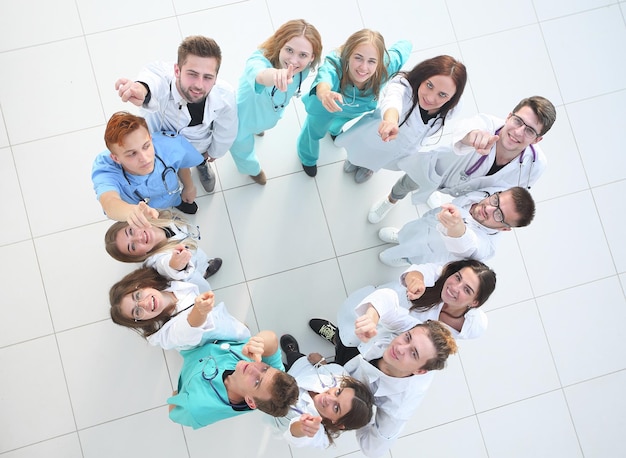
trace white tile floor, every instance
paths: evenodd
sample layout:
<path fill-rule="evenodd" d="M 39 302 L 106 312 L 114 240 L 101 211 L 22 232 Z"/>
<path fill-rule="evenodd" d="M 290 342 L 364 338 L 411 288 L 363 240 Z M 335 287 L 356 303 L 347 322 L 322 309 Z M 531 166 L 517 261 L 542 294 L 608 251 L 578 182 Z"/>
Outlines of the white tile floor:
<path fill-rule="evenodd" d="M 188 34 L 212 35 L 222 46 L 224 59 L 220 77 L 235 85 L 248 55 L 281 23 L 302 16 L 320 28 L 327 51 L 342 43 L 350 33 L 365 26 L 382 31 L 389 43 L 405 37 L 415 44 L 409 65 L 436 54 L 451 53 L 466 62 L 470 77 L 462 111 L 468 116 L 480 110 L 504 116 L 521 97 L 541 93 L 557 105 L 558 121 L 543 143 L 551 164 L 533 192 L 538 202 L 538 217 L 531 227 L 508 234 L 491 264 L 499 275 L 498 290 L 486 307 L 492 325 L 484 339 L 461 343 L 460 355 L 452 357 L 389 456 L 398 457 L 622 457 L 626 427 L 626 346 L 621 332 L 626 321 L 626 247 L 623 235 L 626 183 L 623 108 L 626 104 L 626 2 L 603 0 L 432 1 L 322 0 L 307 3 L 282 0 L 156 0 L 148 1 L 30 0 L 18 2 L 2 1 L 0 23 L 0 188 L 5 196 L 4 229 L 0 234 L 0 311 L 0 454 L 3 458 L 48 457 L 175 457 L 234 456 L 298 457 L 360 455 L 353 434 L 346 434 L 327 452 L 293 449 L 274 437 L 261 413 L 254 413 L 193 432 L 168 421 L 165 400 L 176 381 L 181 358 L 145 345 L 135 334 L 109 323 L 107 296 L 109 286 L 134 266 L 116 263 L 102 250 L 102 237 L 108 225 L 91 189 L 90 170 L 93 157 L 104 148 L 102 137 L 107 118 L 118 109 L 133 109 L 119 101 L 112 85 L 118 76 L 133 77 L 147 61 L 174 59 L 179 41 Z M 224 268 L 210 281 L 221 299 L 254 329 L 268 328 L 297 335 L 304 351 L 332 349 L 308 329 L 307 320 L 314 316 L 334 317 L 336 308 L 351 290 L 393 279 L 400 271 L 382 266 L 376 258 L 382 246 L 365 216 L 371 202 L 389 188 L 396 175 L 382 172 L 365 185 L 357 185 L 341 171 L 345 153 L 324 138 L 318 177 L 313 181 L 301 171 L 294 145 L 305 111 L 297 100 L 278 126 L 257 142 L 269 181 L 263 188 L 237 173 L 229 156 L 218 161 L 218 191 L 198 198 L 200 210 L 195 219 L 203 231 L 202 245 L 208 253 L 225 258 Z M 387 221 L 399 226 L 420 212 L 406 200 Z"/>

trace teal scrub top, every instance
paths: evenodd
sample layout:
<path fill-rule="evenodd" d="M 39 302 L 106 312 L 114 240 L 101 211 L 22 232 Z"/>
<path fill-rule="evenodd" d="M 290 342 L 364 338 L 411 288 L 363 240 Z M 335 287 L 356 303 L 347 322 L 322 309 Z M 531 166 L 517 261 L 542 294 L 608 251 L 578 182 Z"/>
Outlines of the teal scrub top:
<path fill-rule="evenodd" d="M 342 76 L 342 68 L 340 56 L 334 51 L 326 56 L 323 64 L 320 68 L 309 93 L 302 97 L 307 113 L 315 115 L 339 116 L 349 118 L 354 118 L 364 113 L 374 110 L 377 106 L 377 102 L 372 91 L 363 93 L 352 84 L 348 84 L 342 93 L 346 105 L 340 105 L 343 111 L 331 113 L 326 110 L 315 94 L 315 87 L 321 82 L 329 83 L 332 91 L 339 92 L 340 81 Z M 395 74 L 400 70 L 407 60 L 412 49 L 411 42 L 402 39 L 388 49 L 389 58 L 386 64 L 388 78 L 381 83 L 385 84 Z"/>
<path fill-rule="evenodd" d="M 274 68 L 270 61 L 265 57 L 261 51 L 257 49 L 248 60 L 243 74 L 240 79 L 237 94 L 237 106 L 239 122 L 239 131 L 238 137 L 256 133 L 270 129 L 276 125 L 293 95 L 298 91 L 301 82 L 308 76 L 310 67 L 308 67 L 298 74 L 294 75 L 293 81 L 288 87 L 287 92 L 281 92 L 272 86 L 268 87 L 255 82 L 258 73 L 268 68 Z"/>
<path fill-rule="evenodd" d="M 178 381 L 178 394 L 168 398 L 167 403 L 176 406 L 169 412 L 169 417 L 173 421 L 196 429 L 227 418 L 236 416 L 250 411 L 249 407 L 239 411 L 226 404 L 218 397 L 208 381 L 203 378 L 202 373 L 205 363 L 203 359 L 210 355 L 215 358 L 219 372 L 212 381 L 213 385 L 225 400 L 229 400 L 223 381 L 223 371 L 228 370 L 234 370 L 236 365 L 240 360 L 229 351 L 219 347 L 224 341 L 206 343 L 208 344 L 189 350 L 181 351 L 184 361 Z M 278 370 L 284 370 L 280 348 L 276 353 L 268 357 L 263 357 L 262 361 Z M 235 353 L 242 355 L 242 349 L 246 342 L 227 342 Z M 247 361 L 251 361 L 250 358 L 243 358 Z"/>

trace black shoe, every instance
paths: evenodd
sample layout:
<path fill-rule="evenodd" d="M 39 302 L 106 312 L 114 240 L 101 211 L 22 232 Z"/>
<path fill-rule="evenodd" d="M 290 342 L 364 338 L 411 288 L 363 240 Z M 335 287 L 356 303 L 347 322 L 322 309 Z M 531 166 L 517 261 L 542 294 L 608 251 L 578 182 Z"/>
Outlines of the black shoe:
<path fill-rule="evenodd" d="M 221 258 L 211 258 L 208 263 L 208 267 L 205 272 L 203 276 L 203 278 L 207 279 L 208 278 L 217 272 L 221 267 L 223 262 Z"/>
<path fill-rule="evenodd" d="M 280 337 L 280 345 L 282 350 L 285 354 L 292 353 L 300 353 L 299 346 L 297 341 L 291 334 L 286 334 Z"/>
<path fill-rule="evenodd" d="M 198 208 L 197 204 L 194 202 L 190 203 L 184 202 L 180 202 L 182 203 L 175 207 L 177 209 L 186 214 L 194 214 L 197 212 Z"/>
<path fill-rule="evenodd" d="M 335 343 L 335 337 L 337 334 L 337 326 L 326 320 L 322 319 L 318 319 L 314 318 L 309 321 L 309 325 L 312 330 L 320 336 L 326 340 L 334 345 Z"/>
<path fill-rule="evenodd" d="M 329 133 L 332 141 L 334 142 L 338 136 L 342 134 L 344 132 L 343 129 L 336 135 L 335 135 L 331 133 Z"/>
<path fill-rule="evenodd" d="M 311 177 L 315 177 L 317 173 L 317 165 L 309 166 L 302 164 L 302 167 L 306 174 Z"/>

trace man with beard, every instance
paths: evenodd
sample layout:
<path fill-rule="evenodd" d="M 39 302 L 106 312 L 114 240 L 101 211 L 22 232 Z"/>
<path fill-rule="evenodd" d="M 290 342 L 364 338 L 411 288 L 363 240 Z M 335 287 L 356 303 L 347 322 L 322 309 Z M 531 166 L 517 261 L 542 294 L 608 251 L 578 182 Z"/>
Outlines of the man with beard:
<path fill-rule="evenodd" d="M 159 62 L 151 64 L 142 70 L 135 81 L 124 78 L 117 79 L 115 86 L 122 101 L 131 103 L 142 108 L 142 115 L 147 119 L 151 132 L 173 137 L 180 135 L 186 138 L 203 156 L 205 160 L 197 167 L 202 185 L 207 192 L 213 192 L 216 179 L 210 163 L 226 154 L 236 137 L 238 122 L 234 89 L 228 83 L 216 81 L 221 63 L 221 49 L 215 41 L 203 36 L 189 36 L 178 47 L 178 62 L 172 65 Z"/>
<path fill-rule="evenodd" d="M 535 215 L 535 204 L 529 191 L 521 187 L 514 187 L 501 192 L 475 191 L 455 199 L 449 204 L 445 204 L 428 212 L 422 217 L 405 224 L 401 230 L 391 227 L 385 227 L 379 230 L 379 237 L 383 242 L 398 244 L 379 253 L 380 262 L 393 267 L 407 266 L 411 264 L 442 263 L 454 260 L 470 258 L 483 261 L 492 257 L 495 253 L 495 244 L 501 232 L 509 231 L 514 227 L 524 227 L 530 224 Z"/>

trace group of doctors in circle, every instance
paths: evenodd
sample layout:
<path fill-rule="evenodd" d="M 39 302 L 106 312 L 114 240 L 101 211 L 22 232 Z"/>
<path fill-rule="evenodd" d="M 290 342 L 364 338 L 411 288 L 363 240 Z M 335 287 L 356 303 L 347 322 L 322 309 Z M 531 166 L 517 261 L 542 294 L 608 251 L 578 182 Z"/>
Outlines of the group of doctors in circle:
<path fill-rule="evenodd" d="M 114 83 L 121 100 L 139 107 L 140 115 L 118 111 L 108 120 L 104 137 L 107 149 L 96 157 L 91 171 L 95 192 L 105 214 L 115 222 L 105 234 L 105 249 L 115 260 L 143 265 L 110 287 L 111 320 L 133 330 L 153 346 L 180 351 L 184 361 L 175 392 L 167 400 L 171 420 L 196 429 L 258 408 L 273 417 L 277 429 L 292 446 L 327 448 L 342 431 L 354 430 L 362 452 L 369 457 L 385 455 L 415 412 L 433 380 L 434 371 L 444 369 L 447 358 L 457 351 L 456 340 L 478 338 L 488 327 L 487 315 L 480 309 L 496 288 L 496 275 L 484 262 L 494 255 L 498 237 L 514 228 L 530 225 L 536 206 L 529 190 L 545 170 L 546 157 L 538 144 L 556 121 L 553 103 L 536 94 L 523 99 L 504 117 L 483 114 L 449 123 L 457 114 L 467 79 L 466 65 L 449 55 L 438 55 L 404 69 L 413 45 L 404 39 L 388 46 L 380 33 L 366 28 L 352 33 L 343 44 L 322 58 L 322 39 L 315 26 L 299 18 L 284 23 L 249 56 L 237 89 L 218 78 L 222 57 L 218 43 L 205 36 L 188 36 L 180 44 L 176 63 L 148 63 L 134 79 L 120 78 Z M 335 346 L 334 363 L 315 353 L 302 355 L 295 336 L 264 330 L 254 335 L 217 300 L 207 280 L 221 269 L 222 259 L 208 256 L 199 246 L 200 229 L 183 217 L 198 210 L 191 168 L 196 167 L 204 190 L 213 193 L 216 179 L 212 163 L 230 152 L 239 172 L 262 186 L 268 181 L 255 150 L 255 139 L 276 126 L 293 97 L 301 97 L 307 116 L 294 144 L 305 175 L 316 177 L 321 139 L 327 135 L 348 153 L 342 170 L 359 184 L 381 169 L 398 171 L 398 179 L 389 192 L 373 203 L 366 217 L 371 224 L 380 223 L 401 199 L 412 193 L 412 203 L 426 202 L 435 191 L 454 197 L 450 203 L 431 204 L 432 210 L 399 228 L 381 227 L 378 236 L 390 245 L 378 255 L 382 264 L 406 269 L 394 282 L 364 287 L 350 294 L 332 319 L 310 318 L 310 329 Z M 307 93 L 302 94 L 303 79 L 314 78 Z"/>

